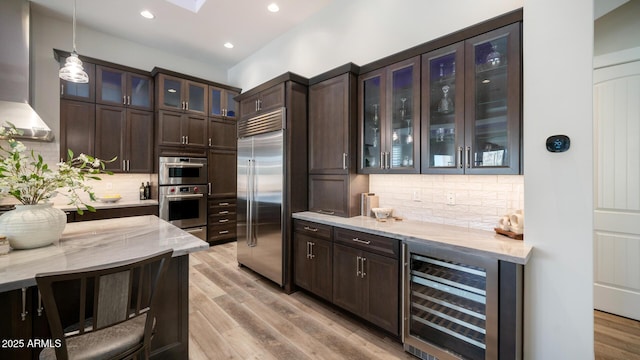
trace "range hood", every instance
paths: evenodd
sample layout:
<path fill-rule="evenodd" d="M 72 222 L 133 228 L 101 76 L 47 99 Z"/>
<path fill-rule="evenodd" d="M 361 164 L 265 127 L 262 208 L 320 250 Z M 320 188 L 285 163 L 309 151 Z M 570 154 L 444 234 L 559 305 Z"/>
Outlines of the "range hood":
<path fill-rule="evenodd" d="M 23 134 L 19 138 L 44 141 L 53 141 L 53 132 L 33 109 L 29 104 L 30 94 L 29 28 L 30 6 L 28 0 L 0 0 L 0 42 L 3 48 L 0 54 L 0 125 L 7 126 L 9 122 L 15 125 Z"/>

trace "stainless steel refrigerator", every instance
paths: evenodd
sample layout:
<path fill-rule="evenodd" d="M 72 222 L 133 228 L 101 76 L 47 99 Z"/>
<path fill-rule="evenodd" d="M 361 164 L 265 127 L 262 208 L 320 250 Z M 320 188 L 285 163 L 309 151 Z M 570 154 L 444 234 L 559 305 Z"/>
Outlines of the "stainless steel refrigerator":
<path fill-rule="evenodd" d="M 282 109 L 238 123 L 237 164 L 237 259 L 238 263 L 247 267 L 282 286 L 284 282 L 284 213 L 283 200 L 285 177 L 284 159 L 285 155 L 285 128 L 286 110 Z"/>

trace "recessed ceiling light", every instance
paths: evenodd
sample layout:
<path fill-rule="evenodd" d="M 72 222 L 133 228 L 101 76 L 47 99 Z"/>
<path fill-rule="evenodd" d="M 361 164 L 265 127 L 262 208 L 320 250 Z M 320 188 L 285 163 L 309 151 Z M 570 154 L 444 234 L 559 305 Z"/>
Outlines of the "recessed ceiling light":
<path fill-rule="evenodd" d="M 234 47 L 234 45 L 232 43 L 228 42 L 227 41 L 224 45 L 225 47 L 230 49 Z"/>
<path fill-rule="evenodd" d="M 273 4 L 268 5 L 268 10 L 271 12 L 278 12 L 279 10 L 279 6 L 275 3 L 271 3 Z"/>
<path fill-rule="evenodd" d="M 144 10 L 140 12 L 140 15 L 147 19 L 154 19 L 155 17 L 155 15 L 149 11 L 148 10 Z"/>

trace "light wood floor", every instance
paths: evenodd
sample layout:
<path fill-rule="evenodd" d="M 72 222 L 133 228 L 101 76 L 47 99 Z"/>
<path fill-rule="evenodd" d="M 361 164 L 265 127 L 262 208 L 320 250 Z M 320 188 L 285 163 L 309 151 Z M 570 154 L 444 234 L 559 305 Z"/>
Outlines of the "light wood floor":
<path fill-rule="evenodd" d="M 276 285 L 260 277 L 246 268 L 238 267 L 236 259 L 236 242 L 211 247 L 208 251 L 190 254 L 190 298 L 189 333 L 190 359 L 271 359 L 275 360 L 330 359 L 417 359 L 403 351 L 401 344 L 382 333 L 371 330 L 355 321 L 347 315 L 301 292 L 287 295 Z"/>
<path fill-rule="evenodd" d="M 211 247 L 208 251 L 190 254 L 190 340 L 190 360 L 207 359 L 265 359 L 276 360 L 286 359 L 417 359 L 403 351 L 401 344 L 382 333 L 365 327 L 344 313 L 302 292 L 286 295 L 280 288 L 245 268 L 238 267 L 236 259 L 236 242 Z M 601 312 L 595 310 L 595 360 L 640 360 L 640 322 Z"/>
<path fill-rule="evenodd" d="M 594 328 L 595 356 L 596 360 L 635 360 L 640 359 L 640 322 L 630 319 L 617 316 L 607 313 L 599 311 L 594 311 Z"/>

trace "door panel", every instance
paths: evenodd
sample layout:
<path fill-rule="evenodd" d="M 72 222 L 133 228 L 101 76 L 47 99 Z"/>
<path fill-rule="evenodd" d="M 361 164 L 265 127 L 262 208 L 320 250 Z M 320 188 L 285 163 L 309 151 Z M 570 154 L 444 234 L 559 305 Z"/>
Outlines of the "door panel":
<path fill-rule="evenodd" d="M 595 163 L 594 265 L 594 305 L 597 309 L 640 320 L 640 156 L 640 102 L 640 60 L 629 63 L 594 70 L 594 111 L 596 156 Z"/>
<path fill-rule="evenodd" d="M 254 197 L 255 218 L 253 224 L 254 234 L 253 239 L 255 243 L 253 249 L 253 255 L 254 270 L 281 285 L 283 284 L 283 260 L 282 256 L 283 246 L 282 220 L 283 160 L 283 130 L 254 136 L 254 170 L 255 177 L 254 182 L 255 186 Z"/>
<path fill-rule="evenodd" d="M 249 172 L 250 168 L 249 161 L 253 155 L 252 138 L 238 139 L 237 162 L 237 241 L 237 261 L 244 264 L 250 257 L 251 251 L 249 244 L 247 224 L 248 218 L 249 182 Z"/>

